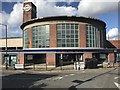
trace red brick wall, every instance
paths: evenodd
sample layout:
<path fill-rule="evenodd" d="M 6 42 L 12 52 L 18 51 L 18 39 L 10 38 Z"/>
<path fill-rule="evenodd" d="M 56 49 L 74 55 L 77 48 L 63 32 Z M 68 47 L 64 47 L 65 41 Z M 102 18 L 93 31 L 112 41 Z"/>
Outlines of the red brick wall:
<path fill-rule="evenodd" d="M 34 10 L 32 9 L 33 10 L 27 11 L 23 10 L 23 22 L 25 22 L 31 19 L 36 18 L 36 6 L 31 2 L 26 2 L 28 3 L 24 3 L 23 7 L 27 4 L 31 6 L 33 8 L 34 8 Z"/>
<path fill-rule="evenodd" d="M 48 65 L 52 65 L 55 66 L 56 64 L 56 57 L 55 53 L 47 53 L 46 56 L 46 62 Z"/>
<path fill-rule="evenodd" d="M 25 22 L 31 19 L 31 12 L 26 13 L 28 14 L 23 14 L 23 22 Z"/>
<path fill-rule="evenodd" d="M 114 53 L 110 53 L 108 56 L 108 62 L 114 62 Z"/>
<path fill-rule="evenodd" d="M 25 22 L 31 19 L 31 11 L 27 11 L 27 12 L 23 10 L 23 22 Z M 26 4 L 30 4 L 28 5 L 32 6 L 31 3 L 32 2 L 27 2 L 29 3 L 24 3 L 23 8 Z"/>
<path fill-rule="evenodd" d="M 56 24 L 50 24 L 50 49 L 52 47 L 56 47 L 57 46 L 57 42 L 56 44 L 57 41 L 56 38 L 57 40 L 56 31 Z"/>
<path fill-rule="evenodd" d="M 24 53 L 19 53 L 18 56 L 18 63 L 20 64 L 24 64 Z"/>
<path fill-rule="evenodd" d="M 79 40 L 80 44 L 80 47 L 86 47 L 86 25 L 84 24 L 80 24 L 79 39 L 80 41 Z"/>
<path fill-rule="evenodd" d="M 87 58 L 92 58 L 92 53 L 84 53 L 83 56 L 84 56 L 84 60 Z"/>
<path fill-rule="evenodd" d="M 110 43 L 119 49 L 120 49 L 120 40 L 108 40 Z"/>
<path fill-rule="evenodd" d="M 28 47 L 31 48 L 32 48 L 32 30 L 33 29 L 29 28 L 28 33 Z"/>

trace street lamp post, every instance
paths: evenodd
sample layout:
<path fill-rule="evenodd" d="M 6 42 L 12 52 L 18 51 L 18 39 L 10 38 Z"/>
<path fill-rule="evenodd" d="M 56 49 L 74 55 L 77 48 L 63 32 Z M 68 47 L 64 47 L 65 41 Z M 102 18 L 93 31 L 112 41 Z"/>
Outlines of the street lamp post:
<path fill-rule="evenodd" d="M 6 66 L 6 71 L 8 68 L 8 64 L 7 55 L 8 57 L 7 52 L 7 25 L 5 24 L 0 23 L 0 25 L 1 25 L 5 26 L 6 36 L 6 47 L 5 52 L 6 50 L 6 56 L 5 54 L 6 58 L 5 56 L 6 60 L 5 58 Z"/>

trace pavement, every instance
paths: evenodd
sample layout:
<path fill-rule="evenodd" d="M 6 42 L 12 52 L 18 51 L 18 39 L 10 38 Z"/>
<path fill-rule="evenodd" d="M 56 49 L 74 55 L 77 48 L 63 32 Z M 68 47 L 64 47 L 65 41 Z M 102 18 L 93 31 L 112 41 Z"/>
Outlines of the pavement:
<path fill-rule="evenodd" d="M 24 69 L 14 70 L 13 67 L 9 67 L 7 71 L 5 68 L 5 66 L 0 66 L 0 73 L 1 71 L 0 77 L 2 77 L 0 81 L 2 81 L 2 88 L 49 88 L 61 88 L 76 89 L 76 90 L 79 88 L 91 88 L 91 90 L 96 90 L 92 88 L 101 88 L 101 90 L 107 90 L 104 88 L 108 88 L 108 90 L 120 90 L 120 81 L 119 83 L 120 77 L 120 66 L 119 68 L 118 64 L 114 64 L 114 66 L 113 68 L 113 64 L 112 64 L 107 67 L 101 67 L 94 69 L 75 70 L 74 71 L 73 65 L 71 65 L 60 67 L 56 67 L 47 68 L 47 70 L 46 71 L 46 67 L 35 66 L 35 70 L 33 66 L 34 65 L 29 66 Z"/>
<path fill-rule="evenodd" d="M 74 71 L 78 71 L 80 70 L 75 70 L 73 65 L 68 65 L 60 67 L 50 67 L 48 68 L 47 66 L 47 69 L 45 65 L 37 65 L 34 67 L 33 65 L 27 66 L 23 69 L 20 69 L 14 70 L 14 67 L 8 67 L 8 70 L 6 70 L 5 65 L 0 65 L 0 72 L 26 72 L 39 73 L 43 73 L 56 72 L 68 72 L 72 71 L 70 72 Z M 100 64 L 98 68 L 95 69 L 105 69 L 109 68 L 107 69 L 112 68 L 116 68 L 120 66 L 117 64 L 117 63 L 113 65 L 112 63 L 110 64 L 106 67 L 107 66 L 103 67 L 102 68 L 102 64 L 101 66 Z M 88 70 L 90 70 L 89 68 Z M 81 69 L 80 71 L 82 71 Z"/>
<path fill-rule="evenodd" d="M 107 90 L 118 90 L 120 89 L 118 79 L 120 79 L 120 72 L 118 70 L 120 67 L 115 67 L 113 68 L 106 68 L 92 69 L 78 70 L 68 71 L 64 70 L 60 72 L 59 73 L 57 69 L 56 72 L 54 72 L 50 73 L 46 72 L 34 71 L 31 70 L 31 72 L 25 71 L 27 72 L 3 72 L 3 74 L 2 79 L 3 83 L 2 87 L 5 88 L 67 88 L 71 89 L 86 88 L 91 88 L 91 90 L 96 90 L 92 88 L 110 88 Z M 101 90 L 105 90 L 103 89 L 98 89 Z M 20 70 L 15 70 L 18 71 Z"/>

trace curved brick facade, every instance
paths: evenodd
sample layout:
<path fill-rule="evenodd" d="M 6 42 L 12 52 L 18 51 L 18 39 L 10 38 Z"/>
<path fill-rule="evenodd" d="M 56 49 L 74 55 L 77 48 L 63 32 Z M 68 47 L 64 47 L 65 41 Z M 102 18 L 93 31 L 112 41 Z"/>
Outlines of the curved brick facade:
<path fill-rule="evenodd" d="M 46 59 L 46 63 L 50 65 L 55 65 L 60 63 L 59 58 L 61 54 L 63 54 L 63 58 L 69 56 L 70 59 L 71 55 L 75 60 L 79 59 L 85 60 L 85 58 L 100 57 L 99 52 L 100 54 L 99 50 L 104 50 L 104 49 L 106 46 L 106 26 L 105 22 L 102 21 L 97 19 L 86 17 L 67 16 L 56 16 L 48 17 L 32 18 L 35 16 L 36 12 L 36 7 L 30 2 L 26 3 L 24 3 L 24 6 L 28 4 L 29 7 L 30 5 L 32 9 L 28 11 L 24 11 L 23 14 L 23 25 L 22 23 L 21 28 L 23 31 L 23 36 L 24 48 L 29 49 L 29 48 L 34 50 L 34 48 L 45 50 Z M 40 28 L 46 25 L 50 26 L 49 27 L 49 38 L 47 41 L 49 40 L 49 45 L 44 47 L 40 40 L 44 41 L 46 40 L 39 39 L 39 41 L 38 42 L 35 38 L 44 37 L 38 32 L 39 30 L 41 32 L 42 29 L 38 29 L 38 31 L 35 29 L 36 28 Z M 33 30 L 37 31 L 37 33 L 35 34 L 39 33 L 38 37 L 34 34 Z M 60 26 L 62 27 L 61 31 L 59 31 L 61 30 L 57 27 Z M 50 49 L 52 53 L 48 53 Z M 67 24 L 70 27 L 68 28 L 67 29 Z M 66 32 L 70 32 L 71 34 L 66 33 Z M 64 28 L 64 24 L 66 29 L 62 29 Z M 61 32 L 61 36 L 60 37 L 60 32 Z M 93 53 L 92 50 L 95 50 Z M 78 49 L 75 51 L 73 50 Z M 76 28 L 77 26 L 77 30 Z M 96 54 L 97 52 L 98 54 Z M 45 36 L 46 38 L 46 35 Z"/>
<path fill-rule="evenodd" d="M 64 17 L 64 18 L 68 18 L 69 19 L 69 21 L 63 19 L 63 16 L 61 17 L 56 17 L 57 18 L 62 18 L 58 20 L 60 21 L 54 20 L 54 21 L 51 19 L 55 17 L 50 17 L 48 17 L 52 20 L 50 21 L 40 21 L 40 22 L 38 21 L 43 19 L 37 19 L 29 21 L 25 23 L 23 23 L 21 27 L 22 27 L 23 31 L 26 29 L 28 29 L 28 41 L 30 42 L 28 48 L 32 48 L 32 38 L 31 40 L 32 34 L 32 30 L 31 28 L 36 26 L 49 25 L 50 29 L 50 48 L 52 47 L 56 48 L 54 47 L 57 47 L 57 31 L 56 27 L 58 27 L 55 25 L 60 24 L 65 24 L 63 23 L 67 24 L 65 23 L 70 24 L 78 24 L 79 26 L 79 47 L 85 48 L 86 46 L 86 35 L 87 37 L 86 32 L 86 27 L 87 29 L 86 25 L 90 25 L 88 24 L 95 26 L 97 29 L 98 27 L 98 33 L 97 31 L 98 39 L 98 43 L 97 41 L 98 45 L 98 48 L 104 48 L 105 46 L 106 37 L 105 26 L 104 27 L 103 22 L 99 22 L 99 21 L 97 22 L 102 23 L 97 27 L 96 21 L 95 23 L 93 18 L 93 22 L 92 19 L 90 19 L 92 23 L 93 24 L 89 23 L 84 22 L 86 21 L 80 22 L 76 21 L 72 20 L 72 22 L 70 19 L 75 18 L 76 18 L 80 19 L 84 17 Z M 25 26 L 23 26 L 27 23 L 29 23 L 31 24 L 29 24 Z M 34 23 L 30 23 L 30 22 L 34 21 Z M 89 21 L 89 18 L 88 19 Z"/>

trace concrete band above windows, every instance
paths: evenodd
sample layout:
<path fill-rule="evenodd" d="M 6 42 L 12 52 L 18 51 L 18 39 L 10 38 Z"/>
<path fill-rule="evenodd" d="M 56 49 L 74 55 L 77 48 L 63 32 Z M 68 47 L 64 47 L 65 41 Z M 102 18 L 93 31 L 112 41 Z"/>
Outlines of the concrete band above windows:
<path fill-rule="evenodd" d="M 27 29 L 28 28 L 35 27 L 33 26 L 45 25 L 58 24 L 64 23 L 67 24 L 67 23 L 70 24 L 68 23 L 79 24 L 86 24 L 88 23 L 76 22 L 72 21 L 74 22 L 68 21 L 51 21 L 49 22 L 39 22 L 35 23 L 37 22 L 27 25 L 28 26 L 25 26 L 23 30 Z"/>

